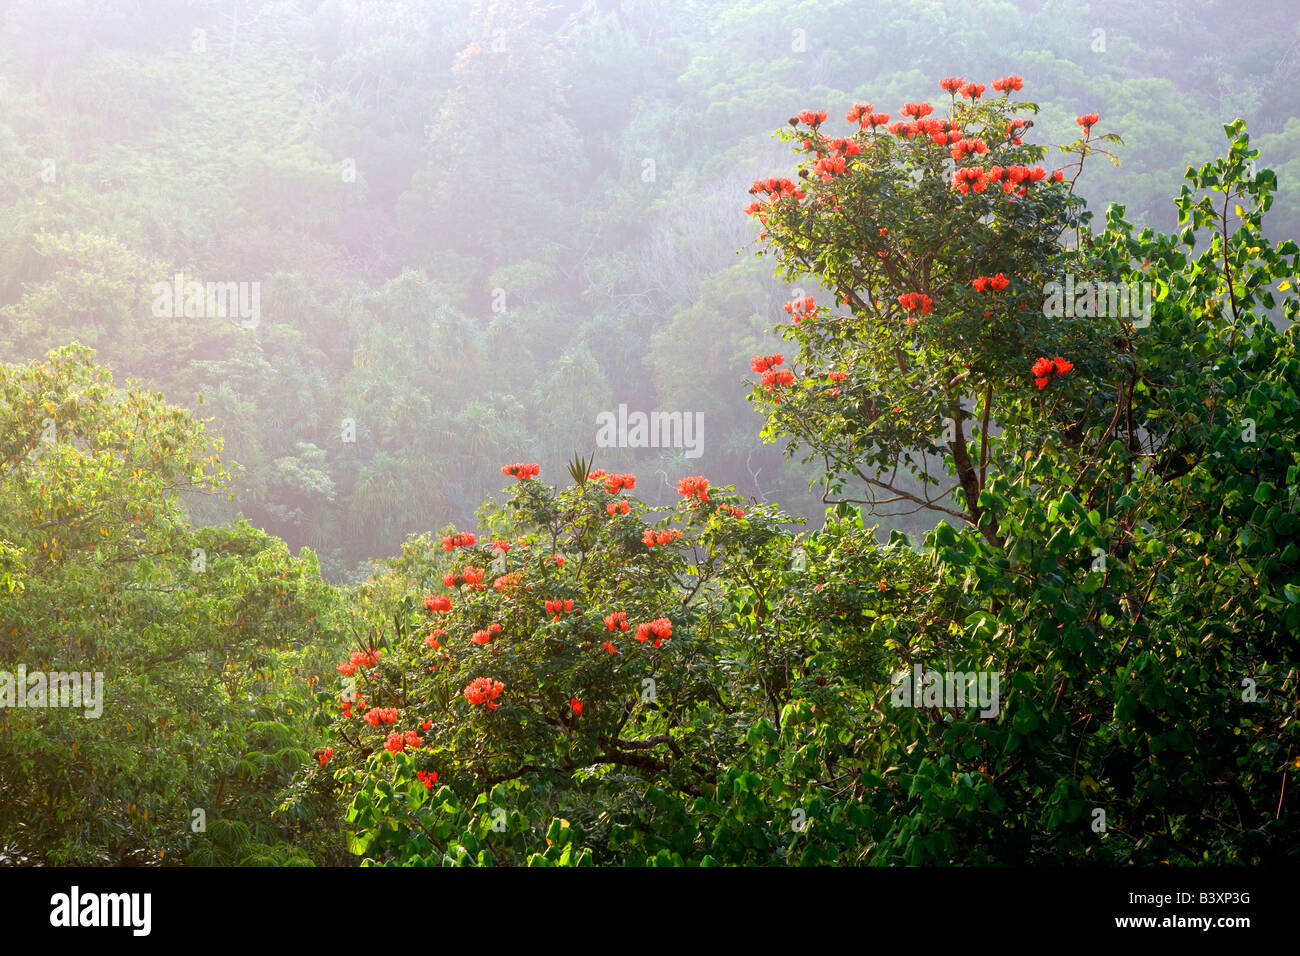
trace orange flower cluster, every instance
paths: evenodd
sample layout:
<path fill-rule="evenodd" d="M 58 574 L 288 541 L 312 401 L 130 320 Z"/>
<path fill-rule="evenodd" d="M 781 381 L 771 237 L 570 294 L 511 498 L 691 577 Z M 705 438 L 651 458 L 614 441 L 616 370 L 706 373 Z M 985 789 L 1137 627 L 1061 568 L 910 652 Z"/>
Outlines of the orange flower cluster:
<path fill-rule="evenodd" d="M 513 464 L 503 465 L 501 469 L 503 474 L 517 479 L 521 481 L 536 477 L 540 471 L 540 466 L 536 463 L 511 463 Z"/>
<path fill-rule="evenodd" d="M 815 127 L 826 121 L 828 114 L 826 110 L 817 111 L 805 110 L 797 115 L 798 121 L 810 126 Z"/>
<path fill-rule="evenodd" d="M 427 595 L 424 600 L 424 606 L 426 611 L 433 612 L 437 611 L 442 612 L 447 612 L 451 610 L 452 602 L 449 597 L 442 595 Z"/>
<path fill-rule="evenodd" d="M 522 573 L 516 571 L 501 576 L 496 579 L 493 584 L 494 588 L 503 594 L 507 595 L 513 592 L 519 585 L 522 579 Z"/>
<path fill-rule="evenodd" d="M 829 183 L 833 175 L 842 174 L 846 171 L 846 159 L 844 155 L 831 155 L 819 159 L 814 168 L 814 173 L 818 175 L 823 183 Z"/>
<path fill-rule="evenodd" d="M 383 651 L 371 649 L 367 652 L 353 652 L 348 662 L 337 666 L 337 670 L 344 676 L 351 676 L 358 667 L 372 668 L 376 666 Z"/>
<path fill-rule="evenodd" d="M 442 577 L 443 583 L 448 587 L 455 587 L 466 586 L 472 589 L 484 589 L 483 583 L 484 571 L 468 565 L 462 572 L 449 572 Z"/>
<path fill-rule="evenodd" d="M 668 544 L 674 540 L 681 537 L 681 532 L 674 530 L 666 530 L 656 531 L 647 527 L 643 532 L 642 539 L 642 543 L 648 547 L 660 546 Z"/>
<path fill-rule="evenodd" d="M 798 189 L 794 183 L 787 178 L 773 178 L 754 181 L 748 191 L 752 194 L 764 193 L 775 199 L 783 199 L 791 196 L 801 200 L 805 194 L 802 190 Z"/>
<path fill-rule="evenodd" d="M 493 702 L 501 693 L 504 689 L 504 685 L 501 681 L 497 681 L 487 677 L 480 677 L 475 679 L 463 689 L 463 695 L 472 706 L 486 703 L 490 709 L 497 709 L 497 705 Z"/>
<path fill-rule="evenodd" d="M 982 155 L 988 152 L 988 146 L 982 138 L 960 138 L 952 147 L 951 154 L 954 161 L 959 162 L 968 154 Z"/>
<path fill-rule="evenodd" d="M 457 547 L 462 547 L 473 546 L 477 541 L 476 536 L 472 533 L 467 532 L 463 533 L 457 533 L 442 537 L 442 546 L 444 551 L 450 551 Z"/>
<path fill-rule="evenodd" d="M 638 624 L 635 636 L 638 641 L 645 643 L 652 634 L 655 638 L 653 646 L 657 648 L 661 646 L 662 640 L 672 636 L 672 626 L 669 619 L 662 617 L 653 621 Z"/>
<path fill-rule="evenodd" d="M 889 114 L 873 112 L 874 108 L 873 104 L 856 104 L 846 115 L 846 120 L 850 122 L 857 122 L 860 129 L 885 125 L 889 119 Z"/>
<path fill-rule="evenodd" d="M 471 639 L 474 644 L 481 645 L 488 643 L 494 635 L 500 634 L 502 629 L 500 624 L 494 624 L 485 629 L 480 629 L 473 634 Z"/>
<path fill-rule="evenodd" d="M 612 516 L 620 513 L 626 516 L 630 511 L 630 504 L 625 500 L 617 502 L 611 502 L 607 504 L 606 509 L 608 514 Z"/>
<path fill-rule="evenodd" d="M 928 135 L 936 145 L 942 146 L 959 143 L 963 138 L 963 131 L 949 122 L 934 118 L 908 122 L 901 121 L 890 126 L 890 132 L 897 136 L 908 138 L 923 135 Z"/>
<path fill-rule="evenodd" d="M 1009 281 L 1003 273 L 999 272 L 994 276 L 981 276 L 971 281 L 976 290 L 983 292 L 986 291 L 1000 291 L 1004 289 L 1009 285 Z"/>
<path fill-rule="evenodd" d="M 767 205 L 761 201 L 756 201 L 747 206 L 744 212 L 748 215 L 755 215 L 764 226 L 767 221 L 766 211 L 769 205 L 790 197 L 800 200 L 805 197 L 806 193 L 787 178 L 769 178 L 765 180 L 755 180 L 748 191 L 752 194 L 765 194 L 769 197 Z"/>
<path fill-rule="evenodd" d="M 604 617 L 604 622 L 607 628 L 612 631 L 627 631 L 630 625 L 628 624 L 626 612 L 614 612 Z"/>
<path fill-rule="evenodd" d="M 680 479 L 677 485 L 678 494 L 687 498 L 695 497 L 702 501 L 708 501 L 708 491 L 709 483 L 707 479 L 701 476 L 693 476 Z"/>
<path fill-rule="evenodd" d="M 545 602 L 545 609 L 547 613 L 553 615 L 553 620 L 558 622 L 562 613 L 571 613 L 574 609 L 574 601 L 570 600 L 554 600 Z"/>
<path fill-rule="evenodd" d="M 769 369 L 762 374 L 761 379 L 761 383 L 770 393 L 778 386 L 790 385 L 794 383 L 794 376 L 793 372 L 786 370 L 777 371 Z"/>
<path fill-rule="evenodd" d="M 932 301 L 930 296 L 920 293 L 906 293 L 899 296 L 897 300 L 902 307 L 909 311 L 919 311 L 923 314 L 930 314 L 932 310 Z"/>
<path fill-rule="evenodd" d="M 814 296 L 808 296 L 800 299 L 785 303 L 784 310 L 791 314 L 795 323 L 799 323 L 801 319 L 811 318 L 815 317 L 816 305 Z"/>
<path fill-rule="evenodd" d="M 966 195 L 972 188 L 977 193 L 983 192 L 987 187 L 987 173 L 981 167 L 964 167 L 954 171 L 953 178 L 953 187 Z"/>
<path fill-rule="evenodd" d="M 863 118 L 869 116 L 874 109 L 874 104 L 855 104 L 845 115 L 846 122 L 861 122 Z"/>
<path fill-rule="evenodd" d="M 1031 370 L 1035 378 L 1036 385 L 1039 390 L 1044 389 L 1049 383 L 1050 379 L 1054 374 L 1059 376 L 1069 372 L 1074 368 L 1074 364 L 1059 356 L 1054 359 L 1049 359 L 1041 356 L 1033 365 Z"/>
<path fill-rule="evenodd" d="M 1000 166 L 994 165 L 988 171 L 988 181 L 993 182 L 1002 182 L 1004 192 L 1009 192 L 1024 183 L 1040 181 L 1046 177 L 1046 170 L 1041 167 L 1028 167 L 1017 165 Z"/>
<path fill-rule="evenodd" d="M 407 748 L 416 749 L 424 742 L 413 729 L 405 732 L 395 732 L 389 734 L 384 745 L 385 749 L 394 753 L 405 750 Z"/>
<path fill-rule="evenodd" d="M 372 708 L 364 714 L 363 719 L 366 723 L 377 726 L 382 722 L 388 724 L 396 722 L 398 715 L 396 709 L 391 708 Z"/>
<path fill-rule="evenodd" d="M 629 490 L 636 487 L 636 476 L 632 474 L 607 474 L 602 468 L 588 475 L 588 480 L 604 480 L 608 493 L 616 494 L 623 490 Z"/>
<path fill-rule="evenodd" d="M 953 187 L 964 194 L 968 194 L 972 190 L 977 193 L 983 192 L 989 184 L 1001 182 L 1004 193 L 1017 192 L 1021 195 L 1026 195 L 1028 184 L 1040 181 L 1046 177 L 1046 171 L 1041 167 L 1028 167 L 1016 165 L 1001 166 L 995 165 L 986 170 L 977 166 L 963 167 L 954 172 Z M 1060 177 L 1053 175 L 1053 181 L 1060 181 Z"/>

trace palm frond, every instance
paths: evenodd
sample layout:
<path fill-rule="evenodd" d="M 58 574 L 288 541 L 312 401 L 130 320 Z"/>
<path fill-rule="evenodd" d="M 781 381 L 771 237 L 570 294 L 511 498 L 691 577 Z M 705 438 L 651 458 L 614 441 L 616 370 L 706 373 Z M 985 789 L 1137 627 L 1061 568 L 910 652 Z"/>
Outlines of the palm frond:
<path fill-rule="evenodd" d="M 580 489 L 584 487 L 591 472 L 595 457 L 594 451 L 585 461 L 575 450 L 574 456 L 568 465 L 568 471 L 574 482 Z"/>

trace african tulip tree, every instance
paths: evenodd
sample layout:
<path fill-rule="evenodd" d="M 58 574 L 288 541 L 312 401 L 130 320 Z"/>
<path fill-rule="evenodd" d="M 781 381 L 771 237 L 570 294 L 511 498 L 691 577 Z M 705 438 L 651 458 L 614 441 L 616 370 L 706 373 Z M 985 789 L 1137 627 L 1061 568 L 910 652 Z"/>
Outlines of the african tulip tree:
<path fill-rule="evenodd" d="M 1229 156 L 1195 170 L 1177 204 L 1186 227 L 1180 237 L 1134 232 L 1115 206 L 1096 236 L 1065 180 L 1034 164 L 1042 151 L 1021 143 L 1013 76 L 993 84 L 1002 98 L 983 102 L 980 87 L 950 80 L 951 116 L 934 120 L 927 104 L 907 104 L 901 124 L 862 105 L 850 112 L 854 136 L 827 140 L 823 114 L 801 114 L 792 133 L 811 154 L 800 181 L 763 180 L 754 207 L 788 277 L 811 276 L 835 294 L 835 312 L 802 292 L 788 303 L 797 357 L 754 356 L 770 430 L 824 457 L 831 498 L 850 480 L 963 520 L 960 530 L 941 522 L 919 552 L 899 538 L 877 548 L 872 530 L 837 506 L 821 529 L 796 539 L 775 507 L 746 502 L 698 477 L 679 480 L 677 508 L 650 509 L 627 493 L 637 482 L 573 464 L 571 488 L 548 488 L 530 463 L 503 466 L 515 489 L 506 510 L 481 512 L 490 533 L 416 539 L 359 593 L 355 652 L 337 667 L 348 683 L 318 696 L 336 738 L 302 782 L 302 790 L 345 802 L 353 852 L 375 863 L 786 863 L 1263 862 L 1299 853 L 1283 798 L 1297 743 L 1294 673 L 1300 615 L 1296 512 L 1299 354 L 1296 330 L 1273 327 L 1271 282 L 1296 272 L 1295 243 L 1272 247 L 1259 231 L 1276 179 L 1249 168 L 1249 141 L 1235 124 Z M 955 699 L 897 700 L 899 674 L 997 676 L 1002 696 L 977 709 Z M 1044 286 L 1150 282 L 1159 290 L 1137 316 L 1116 314 L 1083 296 L 1056 315 Z M 935 487 L 936 456 L 956 479 L 951 498 Z M 1086 114 L 1077 168 L 1098 148 Z M 887 474 L 909 468 L 923 478 L 919 495 Z"/>
<path fill-rule="evenodd" d="M 1228 155 L 1188 171 L 1177 205 L 1181 233 L 1136 232 L 1112 204 L 1098 233 L 1065 181 L 1032 166 L 1043 150 L 1019 142 L 1015 77 L 994 84 L 1003 96 L 984 102 L 979 88 L 945 79 L 952 111 L 939 120 L 927 104 L 907 104 L 901 124 L 861 106 L 849 113 L 859 132 L 839 140 L 822 134 L 825 113 L 801 113 L 789 134 L 810 154 L 799 179 L 756 182 L 752 207 L 787 279 L 820 282 L 848 312 L 823 308 L 801 291 L 789 305 L 798 357 L 758 356 L 753 365 L 770 428 L 825 461 L 828 501 L 854 479 L 893 498 L 867 500 L 872 507 L 901 500 L 960 518 L 969 528 L 939 527 L 926 539 L 942 578 L 937 590 L 965 604 L 943 612 L 961 654 L 1009 677 L 1011 688 L 998 721 L 985 725 L 956 714 L 922 718 L 893 737 L 917 801 L 893 808 L 898 820 L 882 851 L 910 863 L 967 858 L 1244 861 L 1295 856 L 1283 798 L 1295 767 L 1295 669 L 1300 623 L 1300 553 L 1294 545 L 1300 479 L 1296 273 L 1300 251 L 1291 240 L 1274 246 L 1262 231 L 1277 177 L 1258 168 L 1241 121 L 1226 125 Z M 1095 284 L 1143 288 L 1139 314 L 1116 309 Z M 1074 180 L 1096 145 L 1096 113 L 1080 116 Z M 1092 291 L 1057 311 L 1050 282 Z M 936 455 L 956 483 L 933 494 Z M 900 469 L 921 478 L 920 494 L 895 482 Z M 971 789 L 962 811 L 937 810 Z"/>
<path fill-rule="evenodd" d="M 826 501 L 930 509 L 979 525 L 990 542 L 999 540 L 996 519 L 984 521 L 980 495 L 992 473 L 1005 471 L 1031 431 L 1054 430 L 1072 421 L 1070 401 L 1044 415 L 1074 368 L 1102 363 L 1117 329 L 1080 314 L 1068 319 L 1045 315 L 1042 288 L 1070 274 L 1085 280 L 1094 270 L 1092 251 L 1076 242 L 1090 218 L 1063 172 L 1044 168 L 1045 148 L 1025 142 L 1037 105 L 1012 99 L 1024 83 L 1016 76 L 994 82 L 998 94 L 985 100 L 983 86 L 948 77 L 940 82 L 946 104 L 906 103 L 897 122 L 870 104 L 856 104 L 844 118 L 857 128 L 843 137 L 826 132 L 826 111 L 801 113 L 781 135 L 805 154 L 795 180 L 759 179 L 749 190 L 758 198 L 746 210 L 762 223 L 761 239 L 779 260 L 778 273 L 797 288 L 810 280 L 832 294 L 832 304 L 799 293 L 787 307 L 793 321 L 783 332 L 800 346 L 798 358 L 781 374 L 778 362 L 755 370 L 766 374 L 754 397 L 769 416 L 768 438 L 781 434 L 825 463 Z M 1114 136 L 1091 137 L 1096 115 L 1079 117 L 1084 137 L 1074 145 L 1076 179 L 1086 157 Z M 867 487 L 866 499 L 846 497 L 846 484 L 855 478 Z M 919 479 L 919 487 L 897 480 L 900 470 Z M 1031 371 L 1039 358 L 1052 367 L 1047 375 Z M 1007 440 L 1013 423 L 1020 441 Z"/>

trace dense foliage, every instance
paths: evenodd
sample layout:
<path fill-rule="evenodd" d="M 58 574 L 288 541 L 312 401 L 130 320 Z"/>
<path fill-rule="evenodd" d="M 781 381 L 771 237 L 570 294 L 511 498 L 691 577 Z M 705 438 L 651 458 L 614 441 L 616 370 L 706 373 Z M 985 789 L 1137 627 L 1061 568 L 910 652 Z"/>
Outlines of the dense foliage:
<path fill-rule="evenodd" d="M 1293 204 L 1236 114 L 1257 120 L 1283 154 L 1293 131 L 1277 101 L 1296 81 L 1242 82 L 1220 125 L 1181 62 L 1151 79 L 1134 35 L 1155 15 L 1103 5 L 1023 11 L 999 2 L 931 10 L 921 28 L 887 4 L 688 3 L 672 18 L 653 4 L 556 8 L 290 1 L 229 19 L 222 3 L 66 3 L 42 7 L 115 38 L 78 63 L 61 63 L 32 27 L 37 4 L 17 3 L 0 23 L 15 56 L 1 73 L 0 170 L 59 158 L 42 185 L 0 177 L 0 358 L 0 463 L 0 671 L 103 672 L 103 714 L 50 706 L 0 708 L 0 859 L 29 863 L 477 865 L 1295 863 L 1300 592 L 1300 351 Z M 593 416 L 617 405 L 708 412 L 708 455 L 592 448 Z M 260 284 L 263 316 L 250 324 L 159 307 L 156 287 L 178 274 Z M 1029 77 L 920 79 L 960 38 L 972 71 L 1022 54 Z M 857 36 L 865 12 L 877 26 L 869 38 L 801 60 L 798 36 Z M 908 69 L 863 75 L 889 37 L 907 34 Z M 180 49 L 132 43 L 139 16 L 179 32 Z M 755 135 L 776 115 L 794 157 L 768 157 Z M 1281 54 L 1262 30 L 1221 71 Z M 1209 42 L 1212 6 L 1183 24 L 1190 45 Z M 1068 56 L 1100 56 L 1102 78 L 1084 83 Z M 979 700 L 935 689 L 963 674 Z M 56 94 L 73 123 L 53 123 L 43 102 Z M 1132 201 L 1088 208 L 1083 191 Z M 1110 38 L 1087 51 L 1094 14 Z M 240 149 L 194 150 L 221 135 Z"/>
<path fill-rule="evenodd" d="M 280 790 L 308 756 L 300 741 L 310 718 L 310 685 L 320 680 L 332 637 L 327 622 L 336 598 L 309 554 L 293 558 L 283 543 L 245 524 L 194 528 L 177 505 L 180 489 L 214 488 L 223 473 L 203 427 L 157 394 L 135 387 L 120 390 L 83 348 L 67 347 L 40 363 L 0 368 L 0 642 L 4 671 L 101 673 L 104 692 L 97 708 L 0 708 L 0 852 L 11 859 L 85 864 L 154 862 L 180 858 L 203 862 L 283 861 L 329 853 L 327 842 L 304 839 L 302 850 L 284 843 L 287 831 L 270 819 Z"/>
<path fill-rule="evenodd" d="M 241 516 L 296 547 L 312 546 L 329 580 L 365 579 L 359 564 L 394 553 L 412 529 L 470 520 L 501 459 L 537 460 L 553 473 L 574 449 L 593 451 L 595 414 L 618 406 L 705 414 L 704 458 L 686 459 L 682 448 L 602 449 L 602 466 L 643 474 L 646 495 L 663 504 L 674 476 L 706 470 L 717 481 L 816 521 L 822 510 L 817 469 L 786 464 L 737 388 L 752 355 L 776 350 L 768 330 L 793 292 L 758 261 L 738 254 L 753 238 L 734 199 L 755 177 L 781 174 L 784 159 L 766 132 L 808 103 L 904 102 L 949 70 L 987 77 L 1023 71 L 1046 104 L 1027 143 L 1069 140 L 1077 105 L 1099 110 L 1128 143 L 1121 167 L 1101 160 L 1089 171 L 1090 195 L 1125 203 L 1133 222 L 1172 230 L 1182 167 L 1220 152 L 1219 124 L 1244 117 L 1262 145 L 1262 164 L 1290 172 L 1300 160 L 1300 71 L 1287 15 L 1275 3 L 960 2 L 710 0 L 491 4 L 467 0 L 12 0 L 0 18 L 0 361 L 29 361 L 76 339 L 120 377 L 138 376 L 214 426 L 234 463 L 236 502 L 210 498 L 196 514 L 206 524 Z M 215 317 L 180 321 L 152 314 L 153 285 L 175 279 L 262 284 L 257 327 Z M 1275 240 L 1297 235 L 1300 178 L 1283 174 L 1268 230 Z M 882 526 L 918 534 L 933 527 L 933 514 L 882 515 Z"/>
<path fill-rule="evenodd" d="M 849 311 L 823 309 L 808 295 L 791 302 L 792 369 L 777 353 L 753 360 L 772 432 L 814 450 L 834 483 L 852 468 L 869 484 L 907 495 L 878 477 L 909 468 L 927 489 L 946 471 L 952 484 L 917 502 L 961 521 L 940 524 L 920 554 L 900 540 L 880 549 L 846 501 L 799 547 L 775 514 L 686 477 L 674 513 L 627 502 L 625 479 L 572 466 L 573 487 L 555 492 L 523 469 L 510 508 L 487 521 L 502 548 L 416 539 L 367 593 L 373 656 L 359 668 L 364 703 L 345 702 L 334 729 L 343 743 L 315 774 L 340 786 L 356 851 L 372 861 L 406 863 L 775 863 L 1255 862 L 1295 857 L 1298 847 L 1285 803 L 1285 778 L 1297 770 L 1295 667 L 1300 615 L 1295 489 L 1299 478 L 1295 296 L 1283 296 L 1284 333 L 1268 317 L 1297 266 L 1294 242 L 1274 249 L 1259 229 L 1276 180 L 1255 170 L 1242 124 L 1229 125 L 1229 156 L 1189 172 L 1179 237 L 1132 229 L 1116 206 L 1096 233 L 1064 178 L 1033 165 L 1045 151 L 1021 143 L 1012 96 L 1024 81 L 1008 76 L 994 101 L 950 79 L 950 113 L 929 121 L 930 104 L 907 104 L 914 119 L 892 127 L 870 104 L 853 106 L 849 137 L 824 135 L 825 113 L 805 112 L 790 121 L 805 161 L 799 178 L 756 181 L 753 212 L 791 281 L 815 281 Z M 1103 299 L 1067 319 L 1044 307 L 1045 282 L 1066 274 L 1160 284 L 1150 316 L 1115 314 Z M 997 673 L 1007 684 L 995 714 L 938 698 L 893 707 L 894 673 L 921 670 Z M 1097 147 L 1097 115 L 1080 115 L 1074 178 Z"/>

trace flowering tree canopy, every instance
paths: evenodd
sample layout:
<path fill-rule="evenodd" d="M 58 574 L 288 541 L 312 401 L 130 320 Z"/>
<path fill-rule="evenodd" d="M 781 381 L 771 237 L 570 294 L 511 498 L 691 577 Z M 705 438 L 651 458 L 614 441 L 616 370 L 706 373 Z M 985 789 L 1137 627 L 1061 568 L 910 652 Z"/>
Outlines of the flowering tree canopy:
<path fill-rule="evenodd" d="M 1271 246 L 1259 231 L 1276 179 L 1254 165 L 1243 127 L 1230 124 L 1228 156 L 1191 171 L 1178 205 L 1185 227 L 1178 237 L 1135 230 L 1112 205 L 1099 232 L 1074 188 L 1088 160 L 1116 139 L 1085 113 L 1065 167 L 1049 171 L 1044 148 L 1028 143 L 1035 106 L 1015 97 L 1027 84 L 1012 75 L 985 85 L 944 77 L 945 106 L 907 102 L 898 121 L 867 103 L 851 108 L 847 136 L 828 136 L 826 111 L 800 113 L 784 134 L 804 156 L 796 177 L 757 181 L 750 209 L 782 275 L 796 284 L 781 331 L 795 349 L 753 357 L 754 402 L 768 414 L 767 434 L 822 460 L 830 509 L 823 527 L 802 535 L 774 506 L 744 500 L 700 474 L 679 479 L 677 506 L 655 510 L 634 499 L 635 475 L 607 474 L 576 458 L 568 488 L 545 485 L 535 464 L 512 463 L 509 506 L 480 512 L 488 532 L 416 538 L 363 589 L 352 629 L 360 645 L 337 669 L 348 683 L 319 696 L 338 739 L 303 779 L 304 792 L 341 798 L 354 851 L 373 863 L 760 863 L 783 862 L 1265 861 L 1295 853 L 1277 790 L 1298 743 L 1294 675 L 1300 619 L 1300 551 L 1296 550 L 1300 360 L 1293 324 L 1279 332 L 1271 316 L 1294 320 L 1298 301 L 1289 293 L 1297 246 Z M 919 549 L 898 535 L 882 548 L 864 513 L 901 502 L 946 515 Z"/>

